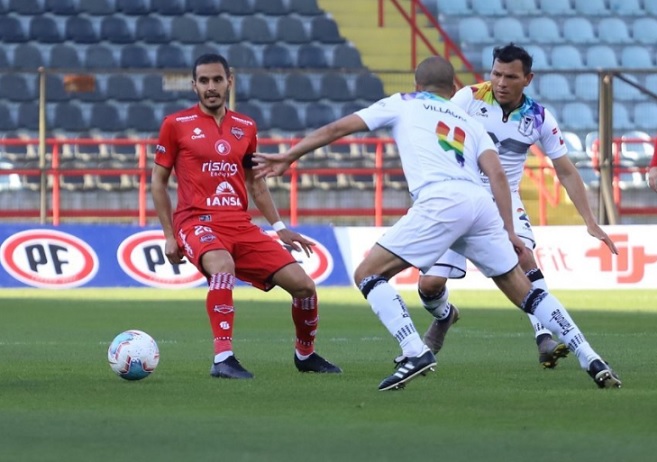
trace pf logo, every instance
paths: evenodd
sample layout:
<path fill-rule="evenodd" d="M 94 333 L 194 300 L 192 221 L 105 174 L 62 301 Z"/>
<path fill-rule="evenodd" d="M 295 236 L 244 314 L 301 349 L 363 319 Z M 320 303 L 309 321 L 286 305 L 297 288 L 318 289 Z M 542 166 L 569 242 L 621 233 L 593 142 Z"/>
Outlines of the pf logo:
<path fill-rule="evenodd" d="M 305 238 L 309 239 L 315 243 L 313 247 L 313 253 L 308 257 L 304 251 L 295 251 L 287 246 L 279 240 L 276 232 L 267 230 L 267 234 L 275 239 L 291 253 L 311 278 L 317 285 L 330 276 L 333 270 L 333 259 L 329 251 L 320 243 L 304 235 Z"/>
<path fill-rule="evenodd" d="M 98 269 L 98 258 L 92 248 L 84 241 L 70 234 L 58 231 L 46 229 L 37 229 L 19 232 L 6 239 L 0 247 L 0 262 L 9 274 L 25 284 L 40 288 L 70 288 L 82 286 L 94 277 Z"/>
<path fill-rule="evenodd" d="M 156 230 L 137 232 L 124 239 L 117 249 L 117 260 L 122 269 L 131 277 L 144 285 L 160 288 L 181 288 L 194 287 L 205 281 L 205 277 L 190 263 L 179 265 L 171 265 L 166 257 L 164 250 L 165 240 L 163 232 Z"/>

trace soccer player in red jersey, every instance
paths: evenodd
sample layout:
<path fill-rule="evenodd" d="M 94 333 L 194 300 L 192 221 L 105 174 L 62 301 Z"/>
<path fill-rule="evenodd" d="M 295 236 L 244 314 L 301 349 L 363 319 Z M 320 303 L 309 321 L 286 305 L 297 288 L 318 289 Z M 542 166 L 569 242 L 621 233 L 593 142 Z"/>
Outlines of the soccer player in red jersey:
<path fill-rule="evenodd" d="M 227 96 L 234 82 L 226 58 L 215 54 L 204 54 L 197 59 L 192 70 L 192 85 L 199 101 L 197 105 L 167 116 L 161 125 L 151 184 L 153 201 L 166 238 L 165 252 L 171 264 L 180 264 L 185 257 L 206 276 L 208 283 L 206 307 L 214 337 L 214 361 L 210 371 L 213 377 L 246 379 L 254 377 L 235 357 L 232 344 L 234 319 L 233 289 L 237 278 L 265 291 L 277 285 L 292 295 L 292 317 L 296 331 L 294 363 L 300 372 L 341 373 L 340 368 L 325 360 L 313 350 L 318 322 L 318 304 L 315 284 L 287 250 L 252 222 L 247 210 L 249 196 L 277 233 L 281 241 L 298 251 L 312 252 L 313 243 L 299 234 L 286 228 L 280 217 L 264 180 L 254 178 L 252 157 L 257 145 L 257 129 L 253 119 L 227 109 Z M 177 207 L 173 214 L 167 187 L 173 169 L 178 181 Z"/>
<path fill-rule="evenodd" d="M 652 159 L 649 165 L 648 178 L 648 183 L 650 188 L 657 192 L 657 137 L 655 143 L 655 148 Z"/>

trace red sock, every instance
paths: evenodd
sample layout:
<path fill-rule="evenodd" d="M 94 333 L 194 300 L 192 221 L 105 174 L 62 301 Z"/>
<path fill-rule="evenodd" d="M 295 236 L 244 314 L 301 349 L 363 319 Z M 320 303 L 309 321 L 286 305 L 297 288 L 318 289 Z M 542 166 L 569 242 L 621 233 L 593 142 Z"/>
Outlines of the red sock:
<path fill-rule="evenodd" d="M 318 306 L 316 293 L 312 296 L 307 298 L 293 298 L 292 309 L 292 316 L 296 332 L 296 336 L 295 347 L 298 352 L 303 355 L 311 355 L 314 351 L 314 343 L 318 322 Z"/>
<path fill-rule="evenodd" d="M 206 301 L 206 309 L 209 317 L 214 339 L 214 355 L 224 352 L 232 350 L 232 339 L 234 315 L 233 295 L 232 293 L 235 282 L 235 276 L 229 273 L 219 273 L 211 276 Z"/>

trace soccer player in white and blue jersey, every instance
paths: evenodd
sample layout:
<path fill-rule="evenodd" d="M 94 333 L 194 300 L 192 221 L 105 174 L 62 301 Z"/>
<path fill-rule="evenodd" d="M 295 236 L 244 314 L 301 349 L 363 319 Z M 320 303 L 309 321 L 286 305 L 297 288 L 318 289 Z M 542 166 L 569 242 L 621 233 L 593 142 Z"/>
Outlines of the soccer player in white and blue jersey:
<path fill-rule="evenodd" d="M 256 177 L 281 175 L 295 161 L 307 153 L 352 133 L 389 127 L 398 147 L 403 168 L 414 203 L 407 213 L 382 236 L 355 270 L 354 281 L 380 320 L 401 347 L 402 358 L 395 373 L 385 378 L 379 385 L 379 390 L 399 389 L 410 380 L 436 366 L 435 356 L 418 334 L 403 299 L 388 281 L 392 277 L 410 266 L 426 271 L 450 248 L 472 261 L 484 275 L 491 278 L 515 305 L 532 314 L 565 342 L 576 344 L 575 353 L 587 363 L 583 366 L 600 386 L 621 386 L 618 377 L 591 347 L 560 302 L 545 290 L 534 288 L 518 263 L 518 255 L 527 251 L 522 240 L 514 233 L 510 189 L 494 144 L 482 125 L 448 99 L 454 94 L 454 69 L 448 61 L 438 56 L 425 59 L 415 71 L 416 93 L 395 94 L 355 113 L 315 130 L 284 154 L 254 154 Z M 480 170 L 490 179 L 490 192 L 481 183 Z"/>
<path fill-rule="evenodd" d="M 597 223 L 589 205 L 584 184 L 577 170 L 567 155 L 567 149 L 557 122 L 550 111 L 523 93 L 533 78 L 531 57 L 526 50 L 513 44 L 494 48 L 490 81 L 462 88 L 450 100 L 482 124 L 494 141 L 499 152 L 499 158 L 507 176 L 512 195 L 515 233 L 520 237 L 529 251 L 521 255 L 520 264 L 535 288 L 547 290 L 547 285 L 532 252 L 536 245 L 530 222 L 520 196 L 519 190 L 529 147 L 540 142 L 543 151 L 553 164 L 556 174 L 586 225 L 588 233 L 604 242 L 613 254 L 618 253 L 613 242 Z M 458 309 L 448 301 L 447 279 L 465 277 L 466 259 L 458 254 L 449 251 L 420 277 L 418 291 L 424 307 L 435 317 L 424 337 L 426 343 L 435 354 L 441 349 L 448 329 L 459 317 Z M 556 368 L 558 359 L 566 356 L 571 346 L 555 341 L 550 333 L 534 315 L 527 313 L 534 330 L 539 353 L 539 363 L 546 368 Z M 488 188 L 488 178 L 482 174 L 482 180 Z"/>

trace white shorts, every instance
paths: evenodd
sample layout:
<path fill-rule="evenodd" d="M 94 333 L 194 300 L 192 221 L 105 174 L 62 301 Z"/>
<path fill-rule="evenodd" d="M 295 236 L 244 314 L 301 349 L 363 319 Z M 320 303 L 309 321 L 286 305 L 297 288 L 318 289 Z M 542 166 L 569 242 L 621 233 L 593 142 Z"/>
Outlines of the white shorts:
<path fill-rule="evenodd" d="M 438 183 L 423 191 L 408 212 L 379 239 L 378 244 L 405 261 L 424 272 L 428 271 L 449 248 L 472 261 L 486 277 L 493 277 L 507 273 L 518 264 L 518 259 L 507 233 L 504 229 L 502 220 L 489 192 L 481 186 L 467 181 L 453 180 Z"/>
<path fill-rule="evenodd" d="M 452 250 L 448 250 L 443 256 L 441 256 L 431 268 L 422 274 L 429 276 L 436 276 L 453 279 L 459 279 L 465 277 L 466 273 L 466 258 L 462 255 L 457 253 Z M 521 199 L 519 192 L 516 191 L 511 193 L 514 225 L 514 230 L 517 236 L 521 238 L 527 248 L 533 251 L 536 245 L 530 221 Z"/>

